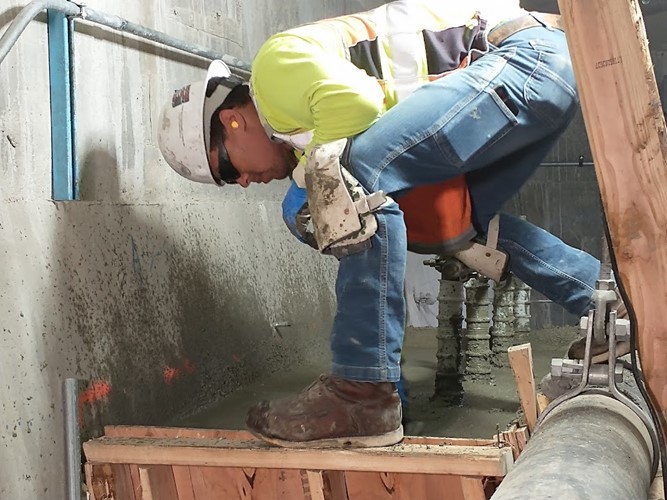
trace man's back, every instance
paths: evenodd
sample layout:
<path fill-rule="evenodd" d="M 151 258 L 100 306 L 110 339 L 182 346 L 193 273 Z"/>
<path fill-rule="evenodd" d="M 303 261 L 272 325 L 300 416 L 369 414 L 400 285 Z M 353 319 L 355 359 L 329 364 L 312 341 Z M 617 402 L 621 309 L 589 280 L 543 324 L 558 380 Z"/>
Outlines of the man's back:
<path fill-rule="evenodd" d="M 291 133 L 314 129 L 316 142 L 325 142 L 357 134 L 374 122 L 380 114 L 420 86 L 467 63 L 469 53 L 474 50 L 483 51 L 487 49 L 485 35 L 491 28 L 504 19 L 518 17 L 524 13 L 517 0 L 485 0 L 467 1 L 453 0 L 434 2 L 400 0 L 366 12 L 333 18 L 301 26 L 274 35 L 261 47 L 254 61 L 252 83 L 258 107 L 271 126 L 280 133 Z M 335 117 L 335 123 L 318 122 L 318 114 Z M 352 118 L 346 111 L 357 115 Z"/>

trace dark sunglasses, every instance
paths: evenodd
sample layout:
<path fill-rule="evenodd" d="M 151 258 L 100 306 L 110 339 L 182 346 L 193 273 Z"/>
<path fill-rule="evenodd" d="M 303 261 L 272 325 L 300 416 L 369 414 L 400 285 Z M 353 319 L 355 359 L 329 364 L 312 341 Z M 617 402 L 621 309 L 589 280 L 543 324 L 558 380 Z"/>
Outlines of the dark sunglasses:
<path fill-rule="evenodd" d="M 218 168 L 219 176 L 213 176 L 216 183 L 220 185 L 224 183 L 231 184 L 236 184 L 240 174 L 238 170 L 233 165 L 230 160 L 222 139 L 217 140 L 218 162 Z M 208 83 L 205 96 L 210 97 L 219 86 L 223 86 L 232 89 L 245 82 L 234 74 L 229 77 L 225 78 L 221 77 L 217 78 L 212 78 Z M 215 112 L 216 117 L 224 105 L 224 101 Z"/>
<path fill-rule="evenodd" d="M 218 168 L 219 178 L 215 178 L 215 181 L 219 184 L 225 183 L 230 184 L 236 184 L 240 174 L 238 170 L 233 165 L 230 160 L 227 152 L 222 140 L 219 140 L 218 149 Z"/>

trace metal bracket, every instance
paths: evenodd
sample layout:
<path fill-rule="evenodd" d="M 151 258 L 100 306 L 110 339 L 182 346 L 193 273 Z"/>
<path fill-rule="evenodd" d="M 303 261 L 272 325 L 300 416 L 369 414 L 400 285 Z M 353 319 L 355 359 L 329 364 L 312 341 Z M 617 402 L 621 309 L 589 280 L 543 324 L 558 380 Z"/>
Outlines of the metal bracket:
<path fill-rule="evenodd" d="M 282 340 L 283 336 L 280 330 L 282 328 L 291 326 L 290 323 L 284 321 L 282 322 L 275 322 L 271 324 L 271 326 L 275 334 Z"/>
<path fill-rule="evenodd" d="M 87 16 L 86 6 L 87 8 L 87 6 L 85 2 L 76 2 L 72 0 L 66 0 L 70 3 L 77 6 L 79 8 L 79 12 L 77 14 L 69 15 L 68 18 L 71 19 L 77 19 L 86 20 Z"/>
<path fill-rule="evenodd" d="M 630 323 L 629 319 L 621 318 L 617 317 L 615 322 L 616 326 L 616 340 L 619 342 L 626 341 L 630 341 Z M 589 318 L 586 316 L 580 318 L 580 337 L 586 337 L 587 334 Z M 605 343 L 606 341 L 606 334 L 605 336 Z"/>
<path fill-rule="evenodd" d="M 617 382 L 616 346 L 617 340 L 617 313 L 614 309 L 606 316 L 606 306 L 607 300 L 601 300 L 605 307 L 598 310 L 605 312 L 599 315 L 605 318 L 602 322 L 603 328 L 602 335 L 608 338 L 608 364 L 597 367 L 591 368 L 591 346 L 600 322 L 596 320 L 596 310 L 590 310 L 586 323 L 586 343 L 584 359 L 581 368 L 579 385 L 573 390 L 562 395 L 551 402 L 540 415 L 536 425 L 536 429 L 544 422 L 552 410 L 562 403 L 584 393 L 594 393 L 608 396 L 617 400 L 632 410 L 644 423 L 651 438 L 653 455 L 653 460 L 651 477 L 655 477 L 658 468 L 660 457 L 660 451 L 658 437 L 651 418 L 638 406 L 618 389 Z M 600 368 L 607 371 L 606 376 L 602 377 Z M 599 383 L 604 379 L 604 384 Z M 600 331 L 596 335 L 600 337 Z"/>
<path fill-rule="evenodd" d="M 551 367 L 551 375 L 553 379 L 568 379 L 580 383 L 584 374 L 584 368 L 582 360 L 558 359 L 553 359 Z M 588 374 L 589 383 L 593 385 L 608 385 L 609 372 L 606 365 L 591 365 Z M 623 382 L 623 363 L 616 361 L 614 371 L 614 380 L 617 384 Z"/>
<path fill-rule="evenodd" d="M 457 281 L 464 282 L 471 278 L 476 272 L 470 268 L 458 259 L 450 256 L 440 255 L 433 259 L 424 260 L 424 265 L 433 267 L 441 273 L 442 279 L 449 281 Z"/>
<path fill-rule="evenodd" d="M 596 289 L 593 293 L 592 299 L 595 305 L 595 311 L 599 312 L 595 316 L 594 340 L 598 344 L 603 344 L 606 339 L 606 331 L 605 324 L 607 320 L 606 312 L 608 304 L 612 304 L 618 300 L 615 290 L 616 286 L 615 281 L 611 279 L 599 279 L 596 283 Z"/>

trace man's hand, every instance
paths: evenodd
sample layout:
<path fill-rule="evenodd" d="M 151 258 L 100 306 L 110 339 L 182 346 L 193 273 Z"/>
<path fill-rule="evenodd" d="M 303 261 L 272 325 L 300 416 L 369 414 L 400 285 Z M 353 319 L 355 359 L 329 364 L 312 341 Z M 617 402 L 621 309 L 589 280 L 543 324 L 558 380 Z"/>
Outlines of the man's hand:
<path fill-rule="evenodd" d="M 312 226 L 310 213 L 307 202 L 307 194 L 305 189 L 298 186 L 293 180 L 282 202 L 282 215 L 285 223 L 292 234 L 298 239 L 316 249 L 318 248 L 312 230 Z"/>

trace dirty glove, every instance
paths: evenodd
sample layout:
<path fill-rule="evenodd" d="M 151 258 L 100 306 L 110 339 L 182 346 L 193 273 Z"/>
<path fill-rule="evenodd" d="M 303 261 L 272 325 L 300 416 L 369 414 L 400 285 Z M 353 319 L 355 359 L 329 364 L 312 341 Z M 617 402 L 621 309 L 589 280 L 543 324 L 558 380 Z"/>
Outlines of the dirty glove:
<path fill-rule="evenodd" d="M 316 249 L 318 248 L 312 230 L 311 216 L 308 207 L 306 189 L 298 187 L 295 181 L 292 181 L 290 186 L 282 202 L 282 214 L 283 220 L 290 231 L 298 240 L 305 243 Z"/>

